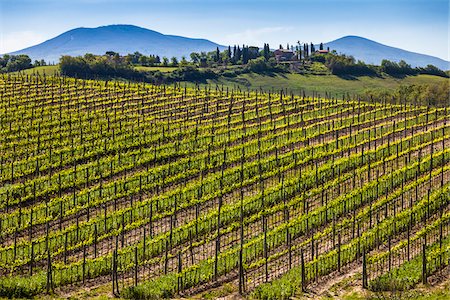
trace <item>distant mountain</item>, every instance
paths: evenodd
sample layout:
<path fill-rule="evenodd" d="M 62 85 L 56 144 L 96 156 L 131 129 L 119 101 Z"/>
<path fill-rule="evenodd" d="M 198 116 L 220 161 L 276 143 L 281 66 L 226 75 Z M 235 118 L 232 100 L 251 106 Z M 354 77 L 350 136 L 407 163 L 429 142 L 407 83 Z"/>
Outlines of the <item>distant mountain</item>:
<path fill-rule="evenodd" d="M 356 60 L 361 60 L 367 63 L 379 65 L 384 58 L 393 61 L 398 61 L 403 60 L 414 67 L 421 66 L 425 66 L 429 64 L 435 65 L 441 69 L 446 70 L 450 70 L 450 62 L 444 60 L 433 56 L 416 53 L 385 45 L 362 37 L 354 36 L 346 36 L 324 44 L 324 48 L 328 47 L 332 50 L 335 50 L 339 53 L 341 53 L 354 56 Z"/>
<path fill-rule="evenodd" d="M 223 50 L 224 47 L 205 39 L 197 39 L 171 35 L 165 35 L 155 31 L 131 25 L 110 25 L 94 28 L 77 28 L 66 32 L 56 37 L 34 46 L 10 53 L 12 54 L 26 54 L 30 56 L 32 60 L 39 59 L 57 63 L 62 55 L 69 55 L 73 56 L 82 55 L 86 53 L 99 54 L 103 54 L 107 51 L 114 51 L 124 55 L 130 53 L 138 52 L 148 55 L 153 54 L 170 58 L 174 56 L 178 58 L 184 56 L 188 59 L 191 52 L 210 51 L 214 50 L 218 47 Z"/>

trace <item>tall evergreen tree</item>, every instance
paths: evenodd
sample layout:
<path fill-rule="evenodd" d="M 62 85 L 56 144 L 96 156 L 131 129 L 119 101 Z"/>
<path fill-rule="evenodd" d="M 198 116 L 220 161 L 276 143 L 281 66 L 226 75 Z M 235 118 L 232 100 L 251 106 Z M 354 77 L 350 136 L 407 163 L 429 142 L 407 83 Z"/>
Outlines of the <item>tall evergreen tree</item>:
<path fill-rule="evenodd" d="M 302 49 L 300 41 L 297 41 L 297 50 L 298 60 L 301 60 L 302 56 L 301 58 L 301 47 Z"/>
<path fill-rule="evenodd" d="M 268 60 L 269 59 L 269 55 L 270 51 L 269 44 L 264 43 L 266 44 L 264 44 L 264 49 L 263 53 L 265 60 Z"/>
<path fill-rule="evenodd" d="M 228 58 L 230 62 L 231 60 L 231 48 L 229 44 L 228 49 Z"/>
<path fill-rule="evenodd" d="M 248 46 L 243 45 L 242 52 L 242 60 L 243 64 L 247 64 L 249 59 L 249 55 L 248 50 L 249 50 Z"/>
<path fill-rule="evenodd" d="M 319 50 L 323 50 L 323 43 L 320 43 Z"/>
<path fill-rule="evenodd" d="M 216 50 L 215 61 L 218 62 L 220 61 L 220 51 L 218 47 L 216 47 Z"/>
<path fill-rule="evenodd" d="M 301 58 L 300 52 L 300 48 L 297 44 L 297 46 L 295 46 L 295 53 L 298 60 L 302 59 Z"/>

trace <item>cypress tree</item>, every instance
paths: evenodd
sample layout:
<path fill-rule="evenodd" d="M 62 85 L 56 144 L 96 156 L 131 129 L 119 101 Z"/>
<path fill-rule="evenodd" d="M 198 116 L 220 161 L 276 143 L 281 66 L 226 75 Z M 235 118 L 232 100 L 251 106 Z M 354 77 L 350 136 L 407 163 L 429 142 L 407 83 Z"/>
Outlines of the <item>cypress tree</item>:
<path fill-rule="evenodd" d="M 243 45 L 242 52 L 242 60 L 243 64 L 247 64 L 249 59 L 248 55 L 249 53 L 248 54 L 249 49 L 248 46 Z"/>
<path fill-rule="evenodd" d="M 265 60 L 268 60 L 269 59 L 269 55 L 270 51 L 269 46 L 268 44 L 264 44 L 264 56 Z"/>
<path fill-rule="evenodd" d="M 215 61 L 218 62 L 220 61 L 220 51 L 218 47 L 216 47 L 216 54 Z"/>
<path fill-rule="evenodd" d="M 236 55 L 236 62 L 240 60 L 242 55 L 242 52 L 239 46 L 237 46 Z"/>

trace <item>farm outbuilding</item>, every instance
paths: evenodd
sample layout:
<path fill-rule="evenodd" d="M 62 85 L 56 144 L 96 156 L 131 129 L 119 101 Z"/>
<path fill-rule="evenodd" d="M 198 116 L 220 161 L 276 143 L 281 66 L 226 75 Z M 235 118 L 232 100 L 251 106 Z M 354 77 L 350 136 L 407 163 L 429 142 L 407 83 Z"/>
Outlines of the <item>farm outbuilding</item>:
<path fill-rule="evenodd" d="M 277 62 L 289 61 L 293 60 L 294 56 L 294 52 L 290 50 L 286 49 L 278 49 L 274 51 L 274 54 Z"/>

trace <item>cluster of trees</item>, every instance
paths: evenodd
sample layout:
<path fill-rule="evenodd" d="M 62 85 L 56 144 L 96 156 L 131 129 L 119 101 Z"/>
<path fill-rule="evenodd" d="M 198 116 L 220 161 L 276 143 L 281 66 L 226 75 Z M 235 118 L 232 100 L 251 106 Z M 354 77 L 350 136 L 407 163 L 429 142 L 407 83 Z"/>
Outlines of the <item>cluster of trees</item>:
<path fill-rule="evenodd" d="M 208 79 L 212 79 L 217 78 L 218 74 L 208 69 L 203 70 L 190 66 L 181 67 L 172 72 L 164 73 L 157 71 L 138 71 L 133 68 L 135 61 L 142 62 L 142 56 L 136 53 L 123 56 L 111 51 L 109 51 L 102 55 L 85 54 L 84 56 L 71 57 L 73 56 L 62 56 L 59 63 L 61 75 L 80 78 L 119 78 L 149 82 L 157 84 L 179 81 L 183 81 L 204 82 Z"/>
<path fill-rule="evenodd" d="M 147 76 L 151 79 L 153 76 L 153 82 L 157 78 L 165 82 L 175 82 L 186 81 L 202 83 L 206 83 L 206 79 L 216 79 L 219 75 L 215 72 L 210 69 L 200 69 L 193 66 L 186 66 L 178 68 L 172 72 L 163 74 L 158 74 L 154 72 L 150 72 Z"/>
<path fill-rule="evenodd" d="M 245 71 L 249 72 L 262 73 L 281 72 L 285 72 L 286 70 L 285 66 L 283 66 L 279 65 L 273 57 L 267 59 L 263 56 L 264 57 L 259 57 L 255 59 L 250 60 L 245 68 Z"/>
<path fill-rule="evenodd" d="M 270 49 L 269 43 L 265 43 L 262 49 L 258 47 L 245 45 L 239 46 L 240 45 L 229 46 L 222 51 L 218 47 L 215 51 L 207 52 L 195 52 L 191 53 L 190 57 L 193 64 L 203 67 L 213 67 L 219 65 L 247 65 L 250 61 L 261 57 L 268 61 L 272 58 L 274 58 L 274 53 Z M 298 60 L 304 59 L 302 60 L 310 59 L 314 54 L 316 50 L 314 44 L 303 43 L 297 42 L 299 43 L 295 46 L 287 44 L 286 49 L 293 52 Z M 323 43 L 321 43 L 318 50 L 323 50 Z M 280 43 L 279 49 L 284 49 Z"/>
<path fill-rule="evenodd" d="M 74 77 L 85 78 L 108 77 L 117 77 L 129 79 L 142 79 L 143 75 L 139 72 L 133 69 L 128 61 L 117 53 L 113 52 L 108 52 L 104 55 L 100 55 L 86 54 L 83 56 L 74 57 L 70 56 L 62 56 L 60 60 L 60 70 L 62 75 Z"/>
<path fill-rule="evenodd" d="M 383 60 L 381 64 L 381 71 L 392 76 L 402 76 L 411 75 L 424 74 L 435 75 L 443 77 L 448 77 L 447 73 L 433 65 L 428 65 L 425 67 L 417 67 L 413 68 L 403 60 L 399 62 L 394 62 L 387 60 Z"/>
<path fill-rule="evenodd" d="M 176 67 L 198 66 L 203 67 L 212 67 L 220 65 L 246 65 L 250 60 L 262 57 L 266 60 L 268 60 L 273 57 L 273 53 L 270 49 L 269 44 L 265 44 L 262 50 L 254 46 L 230 46 L 222 51 L 217 46 L 216 50 L 208 52 L 194 52 L 190 54 L 190 61 L 184 55 L 180 60 L 176 57 L 167 58 L 156 55 L 145 55 L 139 52 L 136 52 L 123 56 L 124 61 L 130 65 L 141 66 L 153 66 Z M 116 53 L 109 51 L 105 54 L 113 57 Z"/>
<path fill-rule="evenodd" d="M 177 69 L 172 72 L 165 73 L 154 70 L 137 71 L 134 67 L 136 63 L 141 64 L 143 56 L 136 52 L 125 56 L 121 56 L 117 53 L 109 51 L 102 55 L 85 54 L 84 56 L 73 57 L 71 56 L 62 56 L 60 60 L 60 71 L 62 75 L 81 78 L 122 78 L 126 79 L 144 81 L 158 84 L 183 81 L 200 82 L 206 82 L 207 79 L 214 79 L 220 76 L 233 77 L 243 73 L 254 72 L 262 73 L 277 72 L 282 72 L 286 70 L 285 66 L 278 65 L 273 57 L 266 59 L 269 49 L 267 44 L 261 55 L 250 47 L 236 48 L 236 59 L 239 57 L 238 50 L 241 51 L 240 56 L 249 60 L 243 68 L 227 69 L 198 68 L 194 63 L 189 63 L 182 59 L 180 62 L 176 61 Z M 214 51 L 216 63 L 222 58 L 221 54 L 229 55 L 226 49 L 224 52 Z M 233 59 L 234 55 L 230 57 Z"/>
<path fill-rule="evenodd" d="M 366 64 L 361 61 L 355 61 L 354 57 L 350 56 L 343 55 L 339 55 L 335 53 L 329 53 L 323 54 L 314 55 L 313 60 L 324 62 L 326 67 L 330 70 L 331 73 L 335 75 L 347 75 L 364 76 L 362 75 L 372 76 L 377 75 L 377 71 L 376 66 Z"/>
<path fill-rule="evenodd" d="M 0 73 L 9 72 L 13 72 L 20 71 L 35 67 L 42 66 L 46 66 L 47 64 L 44 59 L 39 60 L 35 60 L 33 64 L 29 56 L 24 54 L 16 55 L 4 54 L 6 55 L 0 56 Z"/>
<path fill-rule="evenodd" d="M 242 45 L 242 49 L 239 45 L 233 47 L 229 46 L 222 51 L 221 52 L 218 46 L 215 51 L 207 52 L 194 52 L 190 54 L 190 58 L 192 63 L 201 67 L 211 67 L 219 65 L 246 65 L 250 60 L 255 59 L 259 57 L 264 57 L 267 61 L 273 54 L 270 50 L 269 45 L 266 43 L 261 51 L 259 47 Z"/>
<path fill-rule="evenodd" d="M 0 57 L 0 72 L 12 72 L 19 71 L 31 68 L 34 67 L 32 66 L 30 57 L 27 55 L 10 55 L 6 54 L 2 56 L 4 57 Z"/>
<path fill-rule="evenodd" d="M 392 75 L 399 75 L 397 76 L 406 75 L 412 75 L 416 73 L 416 72 L 417 71 L 404 61 L 402 59 L 399 63 L 387 60 L 383 60 L 381 64 L 381 71 L 387 74 Z"/>
<path fill-rule="evenodd" d="M 299 60 L 310 60 L 314 56 L 317 54 L 315 45 L 313 43 L 307 44 L 309 43 L 303 43 L 303 44 L 298 41 L 296 46 L 287 44 L 285 49 L 291 50 L 295 55 L 298 61 Z M 319 50 L 324 50 L 324 46 L 323 43 L 320 43 L 319 48 Z M 280 49 L 284 49 L 282 45 L 280 43 L 279 48 Z M 330 51 L 329 47 L 327 47 L 327 51 Z"/>
<path fill-rule="evenodd" d="M 445 107 L 450 105 L 450 101 L 449 97 L 450 93 L 450 84 L 414 84 L 412 85 L 401 85 L 394 90 L 378 89 L 366 89 L 363 95 L 367 100 L 374 99 L 380 100 L 384 99 L 389 102 L 398 104 L 407 102 L 421 105 L 425 105 Z"/>
<path fill-rule="evenodd" d="M 161 62 L 161 58 L 157 55 L 151 55 L 147 56 L 137 51 L 133 53 L 125 56 L 124 57 L 124 61 L 128 63 L 136 65 L 149 66 L 159 65 Z M 108 55 L 115 55 L 116 53 L 112 51 L 109 51 L 105 53 Z"/>
<path fill-rule="evenodd" d="M 181 66 L 181 67 L 190 65 L 185 56 L 183 56 L 179 61 L 177 57 L 168 58 L 164 56 L 162 58 L 158 55 L 145 55 L 137 51 L 133 53 L 123 56 L 123 61 L 131 65 L 140 66 L 149 66 L 149 67 L 153 66 L 176 67 Z M 113 51 L 109 51 L 105 53 L 109 56 L 117 54 Z"/>
<path fill-rule="evenodd" d="M 42 60 L 35 60 L 33 64 L 33 67 L 43 66 L 47 66 L 47 64 L 44 59 L 40 59 Z"/>
<path fill-rule="evenodd" d="M 148 66 L 155 66 L 176 67 L 181 66 L 181 67 L 189 65 L 189 63 L 184 55 L 179 61 L 177 57 L 170 57 L 172 58 L 164 57 L 160 58 L 160 55 L 149 55 L 147 56 L 139 52 L 134 52 L 123 57 L 125 62 L 133 65 Z M 109 51 L 107 53 L 113 53 L 115 52 Z"/>
<path fill-rule="evenodd" d="M 383 60 L 380 66 L 368 64 L 361 61 L 356 61 L 353 56 L 339 55 L 334 52 L 324 54 L 314 54 L 311 58 L 312 61 L 316 61 L 323 62 L 332 74 L 339 75 L 370 76 L 378 76 L 384 73 L 393 76 L 405 76 L 423 74 L 435 75 L 443 77 L 449 77 L 447 73 L 432 65 L 429 65 L 425 67 L 411 67 L 411 65 L 402 60 L 399 62 L 395 62 L 387 60 Z"/>

